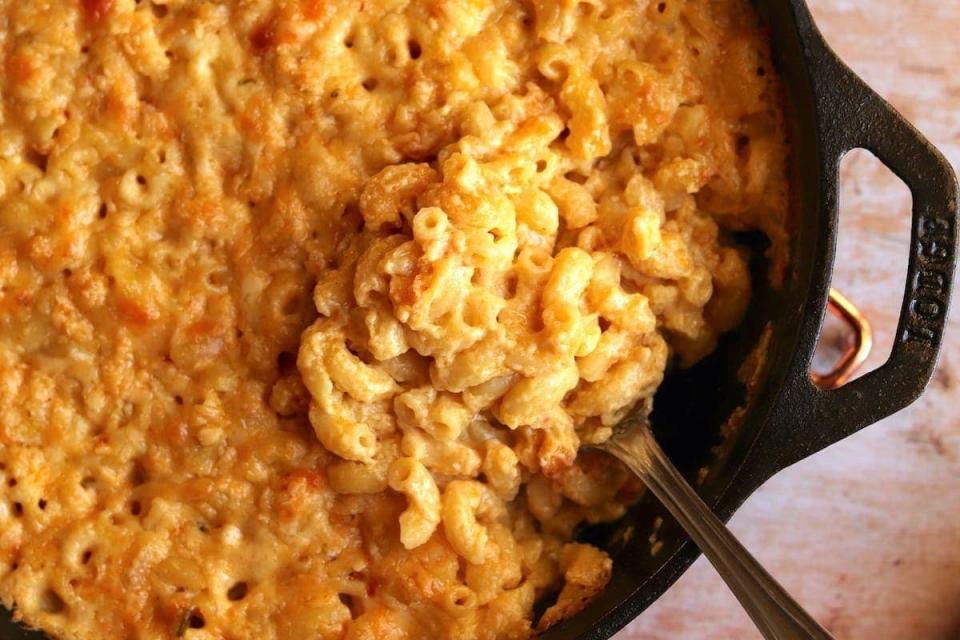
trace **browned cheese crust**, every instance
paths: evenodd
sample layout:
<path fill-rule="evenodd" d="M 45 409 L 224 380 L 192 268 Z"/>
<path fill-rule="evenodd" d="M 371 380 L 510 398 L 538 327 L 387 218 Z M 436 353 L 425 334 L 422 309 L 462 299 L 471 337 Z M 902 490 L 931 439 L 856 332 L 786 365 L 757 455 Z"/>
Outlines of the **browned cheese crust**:
<path fill-rule="evenodd" d="M 651 399 L 672 356 L 692 365 L 741 320 L 751 292 L 744 251 L 729 231 L 758 228 L 770 237 L 775 264 L 785 259 L 785 151 L 778 86 L 763 32 L 746 0 L 236 0 L 12 0 L 0 5 L 0 599 L 25 622 L 66 640 L 484 639 L 529 637 L 536 598 L 561 591 L 543 626 L 572 613 L 606 585 L 612 565 L 603 551 L 572 543 L 575 526 L 617 519 L 641 489 L 621 467 L 579 446 L 603 441 L 631 406 Z"/>

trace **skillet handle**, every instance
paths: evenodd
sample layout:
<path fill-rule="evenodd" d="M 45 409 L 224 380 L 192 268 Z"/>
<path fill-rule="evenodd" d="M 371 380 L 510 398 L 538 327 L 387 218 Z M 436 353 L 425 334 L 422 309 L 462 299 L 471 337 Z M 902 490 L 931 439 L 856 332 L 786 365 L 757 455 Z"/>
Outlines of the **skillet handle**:
<path fill-rule="evenodd" d="M 810 384 L 816 441 L 806 443 L 814 451 L 840 440 L 862 428 L 902 409 L 919 397 L 934 373 L 943 337 L 956 263 L 958 207 L 958 190 L 956 178 L 947 160 L 891 106 L 871 89 L 823 44 L 815 80 L 824 146 L 830 170 L 838 173 L 840 160 L 850 149 L 863 148 L 872 152 L 908 186 L 913 196 L 912 224 L 907 279 L 894 345 L 888 361 L 879 368 L 835 390 L 823 391 Z"/>

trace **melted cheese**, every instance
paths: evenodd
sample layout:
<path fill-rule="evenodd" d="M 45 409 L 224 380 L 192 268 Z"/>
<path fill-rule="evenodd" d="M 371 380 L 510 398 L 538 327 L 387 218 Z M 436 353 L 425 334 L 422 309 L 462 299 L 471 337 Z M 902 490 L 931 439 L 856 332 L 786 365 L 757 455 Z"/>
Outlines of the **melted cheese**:
<path fill-rule="evenodd" d="M 398 521 L 408 502 L 402 494 L 373 483 L 365 494 L 345 494 L 342 461 L 319 443 L 308 418 L 310 396 L 295 365 L 303 331 L 319 317 L 313 287 L 326 281 L 364 225 L 362 194 L 371 179 L 391 164 L 428 163 L 439 171 L 438 157 L 500 130 L 540 135 L 559 122 L 549 141 L 572 185 L 587 186 L 588 198 L 550 191 L 563 219 L 550 253 L 581 241 L 569 230 L 600 220 L 582 244 L 617 235 L 617 199 L 654 197 L 639 187 L 627 195 L 632 175 L 647 176 L 663 206 L 671 233 L 719 251 L 700 280 L 672 277 L 679 257 L 661 260 L 646 292 L 669 350 L 692 362 L 709 350 L 718 332 L 736 325 L 749 293 L 742 258 L 724 230 L 759 228 L 771 238 L 775 264 L 785 261 L 785 158 L 777 86 L 760 29 L 746 0 L 591 1 L 549 0 L 241 0 L 233 3 L 174 0 L 53 0 L 3 3 L 0 26 L 0 599 L 27 623 L 66 639 L 521 638 L 531 634 L 533 599 L 566 583 L 552 622 L 604 586 L 610 561 L 598 550 L 569 544 L 578 522 L 615 519 L 638 488 L 621 469 L 585 455 L 575 461 L 551 440 L 531 432 L 492 455 L 485 472 L 504 476 L 497 491 L 517 491 L 503 465 L 517 465 L 525 486 L 489 532 L 499 554 L 487 564 L 467 564 L 439 530 L 418 547 L 403 548 Z M 638 214 L 628 252 L 647 255 L 657 224 Z M 397 362 L 396 376 L 417 376 L 417 363 Z M 579 437 L 601 437 L 599 421 Z M 484 160 L 494 162 L 503 148 L 493 145 Z M 472 402 L 497 390 L 473 390 Z"/>

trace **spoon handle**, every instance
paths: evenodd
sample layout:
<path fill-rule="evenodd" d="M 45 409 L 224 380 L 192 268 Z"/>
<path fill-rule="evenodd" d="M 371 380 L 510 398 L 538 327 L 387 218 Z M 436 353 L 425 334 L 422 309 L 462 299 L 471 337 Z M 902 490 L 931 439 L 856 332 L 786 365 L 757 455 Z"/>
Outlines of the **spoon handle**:
<path fill-rule="evenodd" d="M 663 503 L 711 562 L 766 639 L 771 640 L 832 639 L 831 635 L 797 604 L 794 600 L 741 544 L 704 503 L 664 454 L 646 425 L 637 425 L 614 435 L 602 448 L 621 460 L 642 479 L 657 498 Z"/>

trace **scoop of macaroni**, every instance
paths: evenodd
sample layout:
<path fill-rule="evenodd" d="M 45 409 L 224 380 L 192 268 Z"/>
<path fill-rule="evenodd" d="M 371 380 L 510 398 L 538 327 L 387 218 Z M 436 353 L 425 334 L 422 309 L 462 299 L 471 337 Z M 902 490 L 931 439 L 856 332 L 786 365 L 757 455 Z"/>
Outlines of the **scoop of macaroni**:
<path fill-rule="evenodd" d="M 773 279 L 781 277 L 786 258 L 786 159 L 780 94 L 764 35 L 747 0 L 246 0 L 53 0 L 0 4 L 0 594 L 21 621 L 65 640 L 134 639 L 492 640 L 526 638 L 584 607 L 616 570 L 604 551 L 574 541 L 577 526 L 618 519 L 643 488 L 620 465 L 580 447 L 603 442 L 626 413 L 651 401 L 669 363 L 692 366 L 743 318 L 751 294 L 747 255 L 733 233 L 760 229 L 769 239 Z M 534 619 L 534 601 L 558 593 L 543 615 Z"/>

